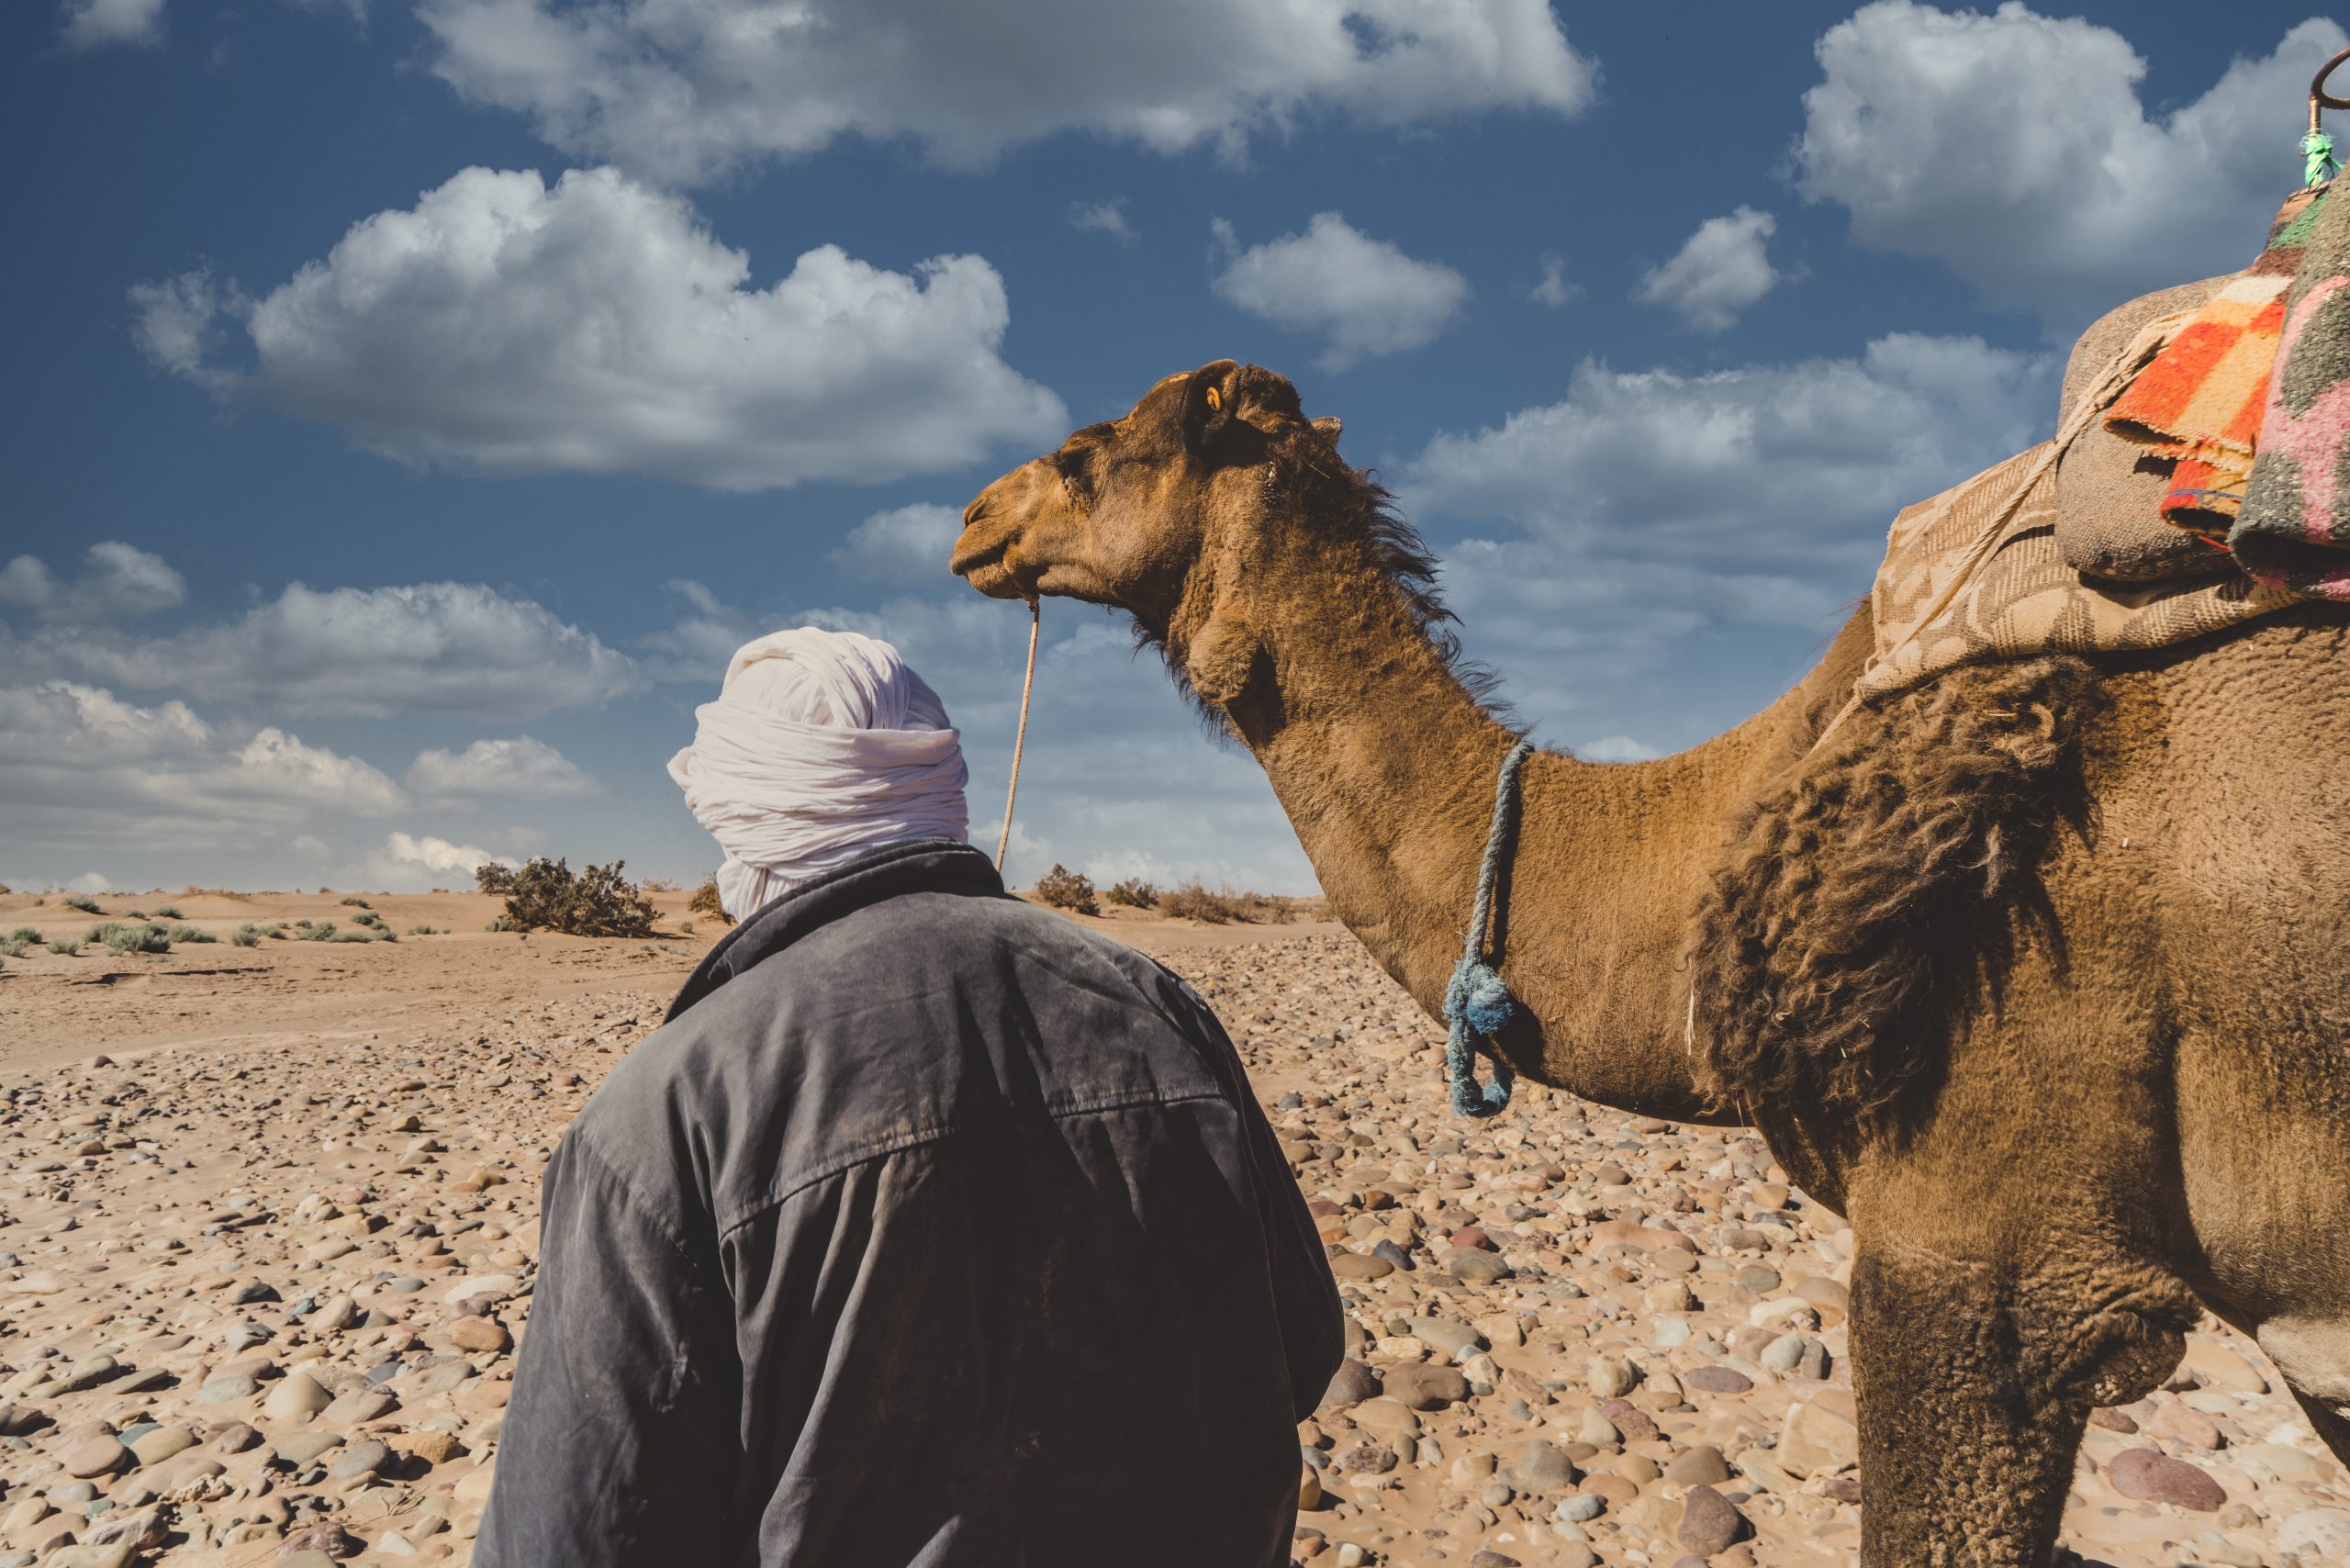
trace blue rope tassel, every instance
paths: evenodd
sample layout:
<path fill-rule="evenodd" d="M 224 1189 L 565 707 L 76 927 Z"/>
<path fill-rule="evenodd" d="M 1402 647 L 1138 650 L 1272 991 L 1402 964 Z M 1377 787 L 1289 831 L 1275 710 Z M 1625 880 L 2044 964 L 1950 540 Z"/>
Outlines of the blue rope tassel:
<path fill-rule="evenodd" d="M 1480 867 L 1473 911 L 1462 958 L 1449 983 L 1442 1010 L 1449 1025 L 1446 1051 L 1449 1083 L 1454 1110 L 1464 1116 L 1489 1117 L 1508 1106 L 1516 1073 L 1494 1047 L 1494 1038 L 1515 1014 L 1516 1003 L 1484 951 L 1496 879 L 1515 843 L 1518 803 L 1517 773 L 1534 745 L 1523 739 L 1505 756 L 1499 771 L 1488 840 Z M 1475 1055 L 1481 1043 L 1494 1058 L 1491 1084 L 1480 1086 L 1475 1074 Z"/>

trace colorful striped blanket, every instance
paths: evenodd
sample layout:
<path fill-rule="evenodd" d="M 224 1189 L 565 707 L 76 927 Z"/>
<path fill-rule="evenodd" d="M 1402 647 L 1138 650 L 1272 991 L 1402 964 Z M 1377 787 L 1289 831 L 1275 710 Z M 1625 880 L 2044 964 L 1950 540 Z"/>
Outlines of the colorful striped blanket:
<path fill-rule="evenodd" d="M 2311 598 L 2350 603 L 2350 200 L 2331 200 L 2317 206 L 2300 264 L 2284 305 L 2280 343 L 2242 507 L 2227 540 L 2237 563 L 2260 585 Z"/>

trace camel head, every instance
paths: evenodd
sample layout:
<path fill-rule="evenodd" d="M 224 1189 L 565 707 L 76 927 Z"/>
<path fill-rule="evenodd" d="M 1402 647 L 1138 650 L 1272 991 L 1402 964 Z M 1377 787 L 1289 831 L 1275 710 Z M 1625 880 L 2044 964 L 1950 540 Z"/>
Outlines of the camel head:
<path fill-rule="evenodd" d="M 1348 549 L 1423 594 L 1431 568 L 1416 538 L 1384 509 L 1384 493 L 1337 456 L 1338 420 L 1304 418 L 1294 386 L 1271 371 L 1223 359 L 1160 381 L 1123 418 L 1078 429 L 1057 451 L 1003 475 L 968 505 L 950 567 L 982 592 L 1000 599 L 1070 598 L 1126 610 L 1201 700 L 1225 702 L 1244 685 L 1260 650 L 1250 610 L 1297 572 L 1326 566 L 1329 551 Z"/>

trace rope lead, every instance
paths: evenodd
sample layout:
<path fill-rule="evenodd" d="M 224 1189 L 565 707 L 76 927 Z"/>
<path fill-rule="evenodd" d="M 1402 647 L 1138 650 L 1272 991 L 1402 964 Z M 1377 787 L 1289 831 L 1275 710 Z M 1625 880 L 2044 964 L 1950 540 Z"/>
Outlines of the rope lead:
<path fill-rule="evenodd" d="M 1442 1011 L 1449 1025 L 1446 1056 L 1450 1095 L 1455 1112 L 1472 1118 L 1490 1117 L 1508 1106 L 1516 1072 L 1495 1049 L 1494 1039 L 1514 1015 L 1517 1004 L 1485 950 L 1496 879 L 1514 846 L 1519 801 L 1516 775 L 1534 746 L 1523 739 L 1505 756 L 1499 770 L 1488 839 L 1479 870 L 1473 910 L 1462 957 L 1448 986 Z M 1481 1044 L 1494 1059 L 1491 1084 L 1478 1084 L 1474 1058 Z"/>

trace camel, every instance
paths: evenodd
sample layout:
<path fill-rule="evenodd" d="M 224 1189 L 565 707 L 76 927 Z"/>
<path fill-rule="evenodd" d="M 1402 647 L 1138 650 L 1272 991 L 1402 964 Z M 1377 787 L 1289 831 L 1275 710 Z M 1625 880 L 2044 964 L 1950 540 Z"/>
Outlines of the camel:
<path fill-rule="evenodd" d="M 2350 1462 L 2350 918 L 2349 627 L 2337 609 L 2308 607 L 2162 656 L 2040 660 L 1962 670 L 1844 722 L 1814 750 L 1872 644 L 1865 607 L 1795 689 L 1720 737 L 1661 761 L 1600 765 L 1542 750 L 1523 767 L 1523 828 L 1508 869 L 1501 972 L 1522 1005 L 1494 1047 L 1522 1076 L 1638 1115 L 1756 1127 L 1803 1191 L 1852 1225 L 1851 1347 L 1859 1411 L 1867 1568 L 2049 1563 L 2087 1414 L 2146 1395 L 2172 1373 L 2200 1306 L 2255 1336 L 2333 1453 Z M 1133 409 L 998 478 L 968 506 L 950 566 L 992 598 L 1065 597 L 1124 610 L 1196 704 L 1260 761 L 1336 914 L 1432 1016 L 1460 954 L 1501 760 L 1516 741 L 1460 658 L 1426 550 L 1371 479 L 1338 456 L 1339 421 L 1306 418 L 1288 379 L 1223 360 L 1159 381 Z M 2143 310 L 2097 329 L 2125 339 Z"/>

